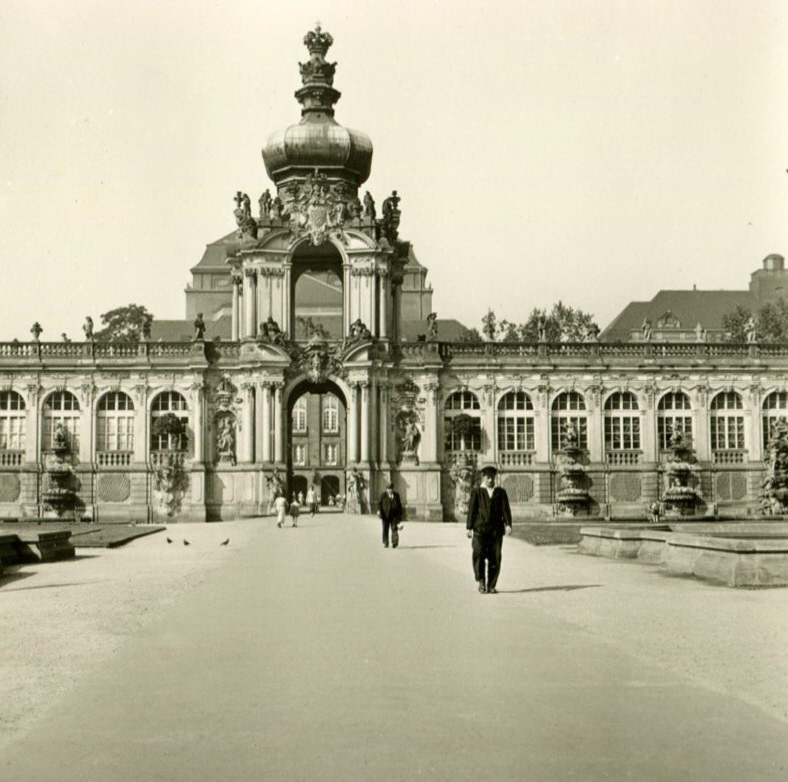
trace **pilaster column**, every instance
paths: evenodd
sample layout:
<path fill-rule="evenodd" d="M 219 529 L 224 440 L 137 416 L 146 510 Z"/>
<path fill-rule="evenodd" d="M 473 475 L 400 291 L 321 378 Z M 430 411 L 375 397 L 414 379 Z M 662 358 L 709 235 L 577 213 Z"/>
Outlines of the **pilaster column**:
<path fill-rule="evenodd" d="M 362 462 L 369 463 L 371 450 L 371 400 L 374 387 L 372 383 L 364 380 L 361 384 L 361 423 L 360 446 L 360 457 Z"/>
<path fill-rule="evenodd" d="M 231 337 L 232 341 L 238 341 L 240 333 L 240 320 L 241 316 L 240 307 L 240 294 L 243 277 L 239 274 L 232 274 L 232 314 Z"/>
<path fill-rule="evenodd" d="M 294 339 L 295 333 L 292 312 L 292 303 L 291 301 L 293 294 L 291 283 L 292 277 L 292 268 L 290 264 L 286 264 L 284 270 L 282 297 L 282 319 L 281 330 L 286 334 L 289 339 Z"/>
<path fill-rule="evenodd" d="M 763 440 L 761 432 L 762 422 L 761 410 L 762 396 L 760 387 L 753 384 L 750 388 L 750 406 L 745 405 L 744 419 L 745 447 L 747 451 L 747 461 L 754 462 L 759 462 L 763 460 L 762 445 Z M 742 392 L 743 399 L 747 398 L 746 392 Z"/>
<path fill-rule="evenodd" d="M 244 321 L 243 338 L 253 338 L 256 333 L 256 270 L 251 268 L 244 269 L 244 290 L 243 294 L 244 312 Z"/>
<path fill-rule="evenodd" d="M 602 440 L 603 435 L 601 398 L 602 394 L 601 389 L 597 388 L 590 388 L 586 395 L 586 405 L 588 412 L 587 424 L 588 428 L 588 442 L 589 458 L 591 462 L 600 462 L 604 461 L 604 450 Z"/>
<path fill-rule="evenodd" d="M 344 336 L 347 337 L 350 335 L 350 326 L 352 322 L 351 315 L 351 288 L 352 278 L 350 272 L 350 264 L 343 264 L 343 322 Z"/>
<path fill-rule="evenodd" d="M 24 461 L 32 463 L 39 461 L 39 451 L 41 443 L 42 435 L 41 431 L 40 388 L 37 384 L 31 384 L 27 386 L 26 410 L 27 408 L 25 438 L 25 450 Z"/>
<path fill-rule="evenodd" d="M 639 402 L 644 408 L 641 414 L 641 446 L 643 454 L 643 461 L 647 463 L 651 461 L 655 463 L 659 461 L 659 451 L 657 439 L 656 413 L 654 399 L 655 396 L 653 388 L 647 387 L 644 392 Z"/>
<path fill-rule="evenodd" d="M 389 275 L 387 269 L 382 268 L 378 270 L 378 279 L 380 308 L 379 335 L 382 338 L 387 338 L 389 331 L 389 316 L 388 283 Z"/>
<path fill-rule="evenodd" d="M 391 321 L 391 338 L 395 341 L 399 340 L 400 336 L 401 304 L 401 289 L 403 278 L 402 274 L 393 275 L 391 280 L 393 287 L 392 295 L 393 305 L 393 311 Z"/>
<path fill-rule="evenodd" d="M 240 460 L 244 463 L 254 463 L 254 383 L 245 382 L 241 384 L 241 389 L 243 393 L 242 414 L 242 435 L 241 456 Z"/>
<path fill-rule="evenodd" d="M 438 460 L 438 414 L 439 384 L 436 382 L 428 382 L 424 387 L 426 394 L 426 399 L 424 429 L 421 440 L 422 446 L 421 459 L 426 462 L 434 462 Z"/>
<path fill-rule="evenodd" d="M 274 386 L 274 461 L 279 462 L 284 461 L 283 424 L 282 383 L 276 383 Z"/>
<path fill-rule="evenodd" d="M 496 389 L 494 384 L 484 386 L 483 395 L 484 407 L 481 418 L 483 433 L 482 443 L 484 443 L 484 434 L 488 442 L 488 447 L 486 451 L 485 461 L 497 462 L 498 454 L 498 450 L 495 413 L 495 395 Z"/>
<path fill-rule="evenodd" d="M 149 414 L 147 402 L 148 388 L 147 383 L 140 383 L 133 388 L 133 399 L 135 408 L 134 419 L 133 461 L 139 463 L 147 461 L 150 444 L 149 425 Z"/>
<path fill-rule="evenodd" d="M 712 456 L 709 439 L 708 412 L 708 394 L 706 389 L 699 389 L 694 396 L 692 403 L 693 408 L 692 413 L 694 418 L 692 444 L 695 450 L 695 455 L 699 461 L 712 461 Z"/>
<path fill-rule="evenodd" d="M 347 414 L 347 459 L 349 464 L 356 464 L 359 460 L 358 438 L 359 392 L 359 386 L 357 382 L 351 383 L 351 390 Z"/>
<path fill-rule="evenodd" d="M 384 462 L 391 461 L 388 450 L 389 448 L 389 437 L 388 439 L 389 425 L 388 394 L 388 383 L 384 381 L 379 384 L 378 428 L 379 436 L 378 442 L 379 450 L 379 461 Z"/>
<path fill-rule="evenodd" d="M 193 459 L 195 463 L 200 463 L 204 461 L 204 444 L 205 440 L 204 423 L 204 387 L 202 382 L 195 382 L 192 386 L 192 408 L 194 412 L 192 419 L 193 437 L 194 442 L 193 455 Z"/>
<path fill-rule="evenodd" d="M 261 382 L 256 385 L 255 426 L 256 458 L 257 462 L 270 462 L 271 452 L 270 431 L 270 389 L 267 382 Z"/>
<path fill-rule="evenodd" d="M 91 462 L 95 460 L 95 453 L 94 430 L 93 423 L 95 419 L 94 401 L 95 397 L 95 389 L 91 382 L 81 386 L 80 391 L 81 412 L 78 425 L 79 437 L 79 458 L 80 462 Z"/>
<path fill-rule="evenodd" d="M 550 412 L 550 390 L 549 386 L 540 386 L 537 390 L 538 405 L 535 411 L 535 442 L 536 452 L 535 457 L 537 462 L 542 463 L 549 463 L 552 459 L 550 433 L 552 424 Z"/>

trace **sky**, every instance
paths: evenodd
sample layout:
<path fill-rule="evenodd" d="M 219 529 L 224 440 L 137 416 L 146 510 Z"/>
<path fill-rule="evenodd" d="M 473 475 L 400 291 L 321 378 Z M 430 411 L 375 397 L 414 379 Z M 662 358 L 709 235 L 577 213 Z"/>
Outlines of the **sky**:
<path fill-rule="evenodd" d="M 338 63 L 334 85 L 342 94 L 335 111 L 339 123 L 368 133 L 375 148 L 368 188 L 379 202 L 395 188 L 401 197 L 400 237 L 411 241 L 435 291 L 433 305 L 439 316 L 477 327 L 488 308 L 510 321 L 524 321 L 533 307 L 550 307 L 558 300 L 594 314 L 602 328 L 631 300 L 649 300 L 659 289 L 744 289 L 766 254 L 788 254 L 788 7 L 786 0 L 499 0 L 398 0 L 178 1 L 0 0 L 0 340 L 28 339 L 33 320 L 42 323 L 43 339 L 80 338 L 83 319 L 132 302 L 147 306 L 158 319 L 185 317 L 185 286 L 206 245 L 235 229 L 233 194 L 242 189 L 255 201 L 269 184 L 259 152 L 270 133 L 299 121 L 300 108 L 292 94 L 301 86 L 298 63 L 309 59 L 301 39 L 318 20 L 335 41 L 326 58 Z"/>

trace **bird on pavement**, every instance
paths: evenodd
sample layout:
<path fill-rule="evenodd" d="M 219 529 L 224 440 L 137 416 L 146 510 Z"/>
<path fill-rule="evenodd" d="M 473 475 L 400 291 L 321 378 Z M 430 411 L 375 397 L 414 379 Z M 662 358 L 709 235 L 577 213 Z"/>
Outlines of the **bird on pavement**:
<path fill-rule="evenodd" d="M 167 537 L 166 540 L 167 543 L 170 544 L 174 541 L 171 538 Z"/>
<path fill-rule="evenodd" d="M 229 538 L 220 543 L 221 546 L 225 546 L 229 544 L 230 539 Z"/>
<path fill-rule="evenodd" d="M 190 542 L 188 540 L 184 539 L 183 541 L 183 545 L 186 546 L 190 545 Z"/>

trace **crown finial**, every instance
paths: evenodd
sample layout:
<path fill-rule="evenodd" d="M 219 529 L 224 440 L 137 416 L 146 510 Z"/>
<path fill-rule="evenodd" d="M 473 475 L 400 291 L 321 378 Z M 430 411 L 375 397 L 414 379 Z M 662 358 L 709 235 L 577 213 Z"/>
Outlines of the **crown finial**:
<path fill-rule="evenodd" d="M 322 31 L 320 23 L 317 21 L 314 31 L 309 31 L 304 38 L 304 43 L 311 55 L 319 54 L 324 57 L 333 43 L 333 39 L 331 35 Z"/>

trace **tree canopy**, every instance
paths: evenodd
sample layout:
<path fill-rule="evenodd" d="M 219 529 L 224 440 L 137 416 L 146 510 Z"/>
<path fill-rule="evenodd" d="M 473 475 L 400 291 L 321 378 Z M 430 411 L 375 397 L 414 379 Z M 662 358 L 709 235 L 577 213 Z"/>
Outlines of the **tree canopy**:
<path fill-rule="evenodd" d="M 788 301 L 781 299 L 773 303 L 767 303 L 761 306 L 755 314 L 739 304 L 734 311 L 723 316 L 723 327 L 725 331 L 725 340 L 729 342 L 747 342 L 747 323 L 754 317 L 756 340 L 760 342 L 788 342 Z"/>
<path fill-rule="evenodd" d="M 493 310 L 489 309 L 482 319 L 481 335 L 476 328 L 468 329 L 462 336 L 460 341 L 477 341 L 481 340 L 507 342 L 535 342 L 541 339 L 550 342 L 580 342 L 595 338 L 600 331 L 593 315 L 568 306 L 559 301 L 548 311 L 544 309 L 534 308 L 524 323 L 518 323 L 504 319 L 499 320 Z"/>
<path fill-rule="evenodd" d="M 130 304 L 125 306 L 116 308 L 101 315 L 102 328 L 94 333 L 94 340 L 105 342 L 130 342 L 137 341 L 143 336 L 149 335 L 154 316 L 143 305 Z"/>

